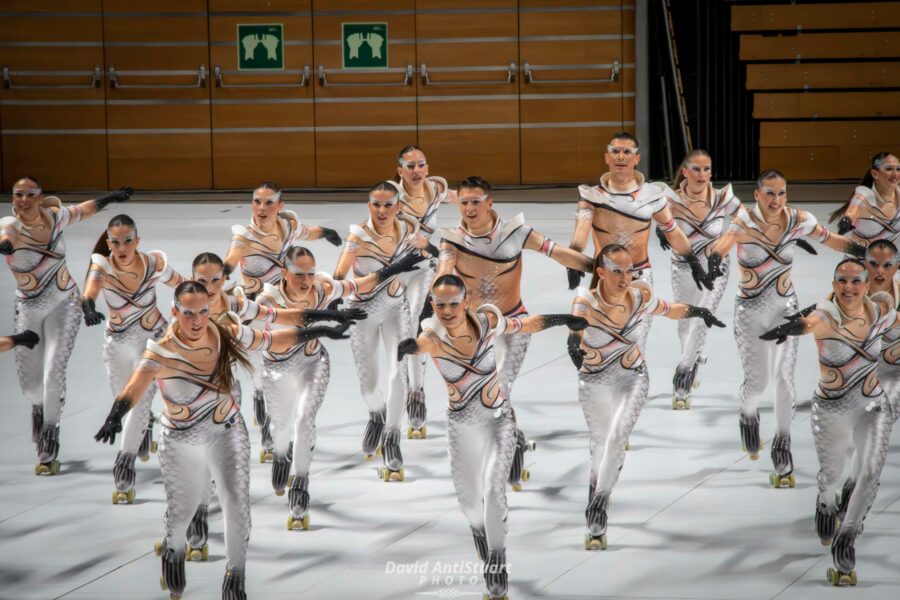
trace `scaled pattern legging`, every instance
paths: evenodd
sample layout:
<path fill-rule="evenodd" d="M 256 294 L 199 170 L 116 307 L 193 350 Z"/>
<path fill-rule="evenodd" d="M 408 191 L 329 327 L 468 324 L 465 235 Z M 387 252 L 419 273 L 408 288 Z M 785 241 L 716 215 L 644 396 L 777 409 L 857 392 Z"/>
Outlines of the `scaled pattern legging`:
<path fill-rule="evenodd" d="M 83 314 L 80 304 L 80 294 L 77 286 L 65 291 L 61 291 L 49 285 L 41 295 L 31 299 L 16 298 L 15 303 L 15 332 L 31 330 L 40 335 L 40 342 L 32 349 L 22 346 L 15 347 L 15 358 L 18 378 L 23 394 L 33 406 L 42 408 L 44 428 L 54 427 L 59 424 L 62 405 L 65 399 L 66 387 L 66 371 Z"/>
<path fill-rule="evenodd" d="M 506 484 L 516 446 L 516 427 L 515 418 L 508 401 L 496 408 L 487 408 L 475 397 L 461 410 L 448 410 L 448 445 L 451 474 L 460 507 L 473 530 L 484 533 L 490 551 L 504 550 L 506 543 L 508 508 L 506 496 Z"/>
<path fill-rule="evenodd" d="M 413 272 L 407 281 L 406 288 L 406 296 L 410 311 L 410 336 L 417 336 L 421 314 L 424 308 L 425 301 L 436 273 L 432 261 L 418 270 Z M 411 393 L 417 392 L 423 389 L 427 357 L 426 355 L 410 357 L 408 369 L 409 383 L 409 389 Z"/>
<path fill-rule="evenodd" d="M 323 346 L 315 355 L 307 356 L 302 348 L 289 358 L 278 362 L 266 360 L 261 375 L 264 392 L 266 396 L 274 443 L 274 452 L 277 458 L 285 457 L 293 440 L 293 455 L 290 473 L 296 477 L 308 477 L 316 440 L 316 415 L 323 402 L 330 377 L 330 358 Z"/>
<path fill-rule="evenodd" d="M 159 446 L 159 457 L 167 500 L 165 518 L 167 547 L 174 549 L 177 555 L 183 555 L 186 542 L 185 532 L 197 508 L 208 500 L 209 471 L 216 482 L 216 490 L 224 517 L 226 553 L 226 570 L 244 570 L 251 526 L 249 487 L 249 469 L 250 445 L 247 430 L 242 416 L 238 413 L 230 422 L 218 424 L 208 417 L 187 430 L 173 430 L 163 426 Z"/>
<path fill-rule="evenodd" d="M 774 396 L 775 434 L 788 438 L 794 411 L 795 393 L 794 379 L 799 337 L 789 336 L 784 343 L 776 344 L 758 339 L 760 335 L 785 322 L 785 318 L 798 312 L 797 294 L 791 292 L 789 296 L 781 296 L 772 284 L 759 295 L 752 298 L 737 298 L 734 321 L 734 332 L 743 369 L 744 380 L 740 388 L 741 414 L 748 419 L 757 419 L 758 407 L 769 382 L 775 383 Z"/>
<path fill-rule="evenodd" d="M 712 290 L 698 289 L 692 275 L 690 266 L 686 263 L 673 260 L 671 264 L 671 271 L 674 302 L 706 308 L 715 313 L 722 298 L 727 285 L 730 267 L 730 257 L 726 255 L 721 265 L 722 275 L 716 279 Z M 699 359 L 707 337 L 708 329 L 702 319 L 680 319 L 677 324 L 682 353 L 676 370 L 680 372 L 692 370 Z M 674 389 L 675 393 L 682 397 L 690 392 L 690 389 Z"/>

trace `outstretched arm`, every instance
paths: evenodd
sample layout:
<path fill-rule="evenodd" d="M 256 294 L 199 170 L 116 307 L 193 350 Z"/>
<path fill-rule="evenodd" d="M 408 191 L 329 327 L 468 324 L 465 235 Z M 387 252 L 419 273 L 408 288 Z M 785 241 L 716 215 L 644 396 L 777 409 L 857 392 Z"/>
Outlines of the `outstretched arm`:
<path fill-rule="evenodd" d="M 826 228 L 820 225 L 816 225 L 815 229 L 807 236 L 838 252 L 846 253 L 861 259 L 865 258 L 865 247 L 839 234 L 832 233 Z"/>
<path fill-rule="evenodd" d="M 447 274 L 451 274 L 455 271 L 455 266 L 458 254 L 457 248 L 445 240 L 440 243 L 439 257 L 437 266 L 436 277 L 439 277 Z"/>
<path fill-rule="evenodd" d="M 350 234 L 346 239 L 333 275 L 334 279 L 344 279 L 350 271 L 356 253 L 358 249 L 358 244 L 359 240 L 354 235 Z"/>
<path fill-rule="evenodd" d="M 656 212 L 652 217 L 658 225 L 670 246 L 677 253 L 684 256 L 692 254 L 692 248 L 687 237 L 675 221 L 671 210 L 668 206 Z"/>
<path fill-rule="evenodd" d="M 587 327 L 587 321 L 582 317 L 576 316 L 569 314 L 548 314 L 546 315 L 537 315 L 521 318 L 505 318 L 506 322 L 506 333 L 513 333 L 517 332 L 526 333 L 536 333 L 552 327 L 565 326 L 574 331 L 581 331 Z"/>
<path fill-rule="evenodd" d="M 117 433 L 122 432 L 122 420 L 137 400 L 141 398 L 154 379 L 155 374 L 152 370 L 138 368 L 134 372 L 126 385 L 115 400 L 103 425 L 95 436 L 95 440 L 99 442 L 107 442 L 113 445 Z"/>
<path fill-rule="evenodd" d="M 569 248 L 578 252 L 582 251 L 586 248 L 591 229 L 594 209 L 592 205 L 588 202 L 583 200 L 579 200 L 577 206 L 575 217 L 575 225 L 572 237 L 570 241 Z"/>
<path fill-rule="evenodd" d="M 434 343 L 429 336 L 421 335 L 417 338 L 407 338 L 401 341 L 398 347 L 397 357 L 398 361 L 402 360 L 406 355 L 423 354 L 431 354 L 434 350 Z"/>
<path fill-rule="evenodd" d="M 324 239 L 333 245 L 339 247 L 342 243 L 341 237 L 336 230 L 319 226 L 310 226 L 308 229 L 308 239 L 311 240 Z"/>
<path fill-rule="evenodd" d="M 786 322 L 760 335 L 759 338 L 766 341 L 776 341 L 776 345 L 786 342 L 788 336 L 800 336 L 810 333 L 814 333 L 825 325 L 824 319 L 812 313 L 815 308 L 814 305 L 786 318 Z"/>
<path fill-rule="evenodd" d="M 559 246 L 554 242 L 537 231 L 532 230 L 528 236 L 524 245 L 525 249 L 539 252 L 551 258 L 563 266 L 585 272 L 592 271 L 593 259 L 585 255 L 578 251 Z"/>
<path fill-rule="evenodd" d="M 17 346 L 24 346 L 32 350 L 40 341 L 39 336 L 34 332 L 30 330 L 26 330 L 22 332 L 8 336 L 0 337 L 0 353 L 5 352 Z"/>
<path fill-rule="evenodd" d="M 702 319 L 708 328 L 714 326 L 723 328 L 727 326 L 721 321 L 707 308 L 678 303 L 669 305 L 660 300 L 659 305 L 653 314 L 660 314 L 674 320 L 678 320 L 692 318 L 698 318 Z"/>

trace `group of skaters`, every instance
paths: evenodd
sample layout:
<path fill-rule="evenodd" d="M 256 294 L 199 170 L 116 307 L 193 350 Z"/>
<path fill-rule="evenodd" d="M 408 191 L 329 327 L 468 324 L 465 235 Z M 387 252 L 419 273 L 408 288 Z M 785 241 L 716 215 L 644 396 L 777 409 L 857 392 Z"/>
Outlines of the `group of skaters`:
<path fill-rule="evenodd" d="M 399 151 L 396 175 L 368 191 L 368 219 L 342 235 L 326 227 L 306 225 L 284 205 L 279 187 L 267 182 L 254 189 L 249 223 L 236 226 L 225 258 L 208 251 L 195 257 L 190 278 L 175 271 L 162 251 L 141 251 L 137 223 L 125 214 L 112 217 L 95 248 L 81 293 L 66 267 L 63 229 L 131 196 L 130 187 L 70 207 L 43 193 L 35 177 L 21 178 L 13 187 L 13 215 L 0 219 L 0 250 L 16 280 L 15 334 L 0 339 L 0 351 L 13 348 L 21 390 L 31 404 L 37 476 L 58 473 L 60 414 L 65 402 L 66 368 L 79 326 L 105 324 L 103 354 L 115 402 L 95 439 L 121 445 L 113 465 L 113 504 L 134 502 L 135 462 L 158 448 L 167 502 L 164 540 L 158 545 L 164 589 L 178 599 L 186 588 L 185 560 L 207 558 L 207 508 L 214 493 L 224 514 L 226 557 L 223 600 L 245 599 L 245 560 L 250 531 L 250 442 L 242 414 L 237 367 L 252 373 L 255 422 L 261 427 L 261 462 L 271 462 L 271 484 L 277 496 L 288 495 L 288 530 L 309 529 L 310 469 L 316 438 L 316 421 L 330 378 L 330 356 L 322 340 L 349 340 L 368 417 L 361 441 L 364 458 L 380 457 L 383 481 L 404 481 L 401 440 L 427 437 L 424 375 L 429 354 L 448 391 L 448 446 L 452 480 L 483 566 L 487 600 L 507 598 L 507 488 L 521 489 L 525 451 L 533 448 L 518 424 L 510 398 L 532 335 L 552 327 L 568 328 L 567 351 L 577 371 L 578 396 L 590 434 L 590 473 L 584 548 L 606 549 L 610 498 L 625 460 L 628 438 L 648 397 L 649 379 L 643 351 L 653 315 L 677 320 L 682 352 L 673 377 L 672 409 L 690 409 L 708 327 L 726 325 L 715 316 L 731 269 L 730 250 L 736 245 L 739 280 L 733 328 L 744 373 L 738 425 L 742 447 L 754 461 L 762 449 L 758 405 L 769 384 L 774 385 L 773 487 L 794 486 L 790 428 L 795 402 L 794 375 L 799 335 L 816 336 L 821 377 L 812 402 L 812 430 L 820 465 L 814 531 L 833 554 L 832 584 L 856 583 L 854 544 L 877 492 L 893 422 L 900 409 L 897 361 L 900 357 L 898 242 L 900 235 L 900 163 L 894 153 L 879 153 L 849 201 L 833 214 L 834 231 L 822 226 L 811 213 L 787 206 L 787 180 L 777 169 L 760 173 L 752 205 L 743 206 L 730 187 L 713 188 L 711 156 L 699 149 L 685 156 L 672 186 L 644 181 L 636 138 L 621 132 L 609 139 L 600 184 L 579 186 L 572 241 L 564 248 L 528 225 L 522 213 L 509 219 L 494 211 L 491 184 L 471 176 L 454 188 L 430 173 L 425 152 L 413 145 Z M 521 296 L 523 249 L 542 253 L 565 268 L 573 298 L 570 312 L 530 316 Z M 832 294 L 801 310 L 791 279 L 795 250 L 817 254 L 811 240 L 836 252 Z M 653 227 L 663 248 L 671 251 L 673 302 L 655 292 L 647 248 Z M 343 248 L 332 275 L 320 269 L 306 242 L 320 239 Z M 439 229 L 436 212 L 443 203 L 457 203 L 461 219 L 454 227 Z M 156 288 L 161 284 L 175 288 L 169 319 L 157 305 Z M 159 439 L 154 441 L 152 402 L 157 390 L 163 398 Z M 106 315 L 96 304 L 102 292 Z"/>

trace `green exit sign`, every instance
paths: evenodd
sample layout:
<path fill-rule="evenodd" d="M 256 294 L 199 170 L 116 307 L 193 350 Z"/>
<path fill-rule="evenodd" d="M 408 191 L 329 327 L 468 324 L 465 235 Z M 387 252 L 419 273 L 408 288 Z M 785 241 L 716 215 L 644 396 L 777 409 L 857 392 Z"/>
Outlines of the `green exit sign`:
<path fill-rule="evenodd" d="M 238 55 L 238 70 L 284 70 L 284 37 L 282 24 L 237 24 Z"/>
<path fill-rule="evenodd" d="M 342 23 L 343 68 L 388 68 L 388 25 L 385 21 L 375 23 Z"/>

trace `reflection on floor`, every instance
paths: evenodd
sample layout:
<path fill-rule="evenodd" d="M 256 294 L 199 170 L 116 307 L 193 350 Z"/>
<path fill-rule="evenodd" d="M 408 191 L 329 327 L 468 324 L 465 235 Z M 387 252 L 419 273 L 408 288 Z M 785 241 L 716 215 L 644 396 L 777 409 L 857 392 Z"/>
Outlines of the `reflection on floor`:
<path fill-rule="evenodd" d="M 576 376 L 565 352 L 565 333 L 557 329 L 535 336 L 513 397 L 521 427 L 539 446 L 525 458 L 532 477 L 521 492 L 509 492 L 510 598 L 699 598 L 708 599 L 893 598 L 900 584 L 900 474 L 896 436 L 877 498 L 857 546 L 859 585 L 851 590 L 834 590 L 824 581 L 831 553 L 820 545 L 812 529 L 817 467 L 809 424 L 809 401 L 818 375 L 813 341 L 802 339 L 797 375 L 798 402 L 793 432 L 797 489 L 770 489 L 768 450 L 754 463 L 740 452 L 736 391 L 742 379 L 731 330 L 735 276 L 719 311 L 730 328 L 711 332 L 692 411 L 671 411 L 671 377 L 679 350 L 674 322 L 655 318 L 649 340 L 650 398 L 637 426 L 610 511 L 609 550 L 590 554 L 582 548 L 588 460 L 586 428 L 576 397 Z M 403 441 L 407 481 L 387 484 L 375 477 L 376 464 L 363 461 L 359 451 L 366 412 L 358 391 L 348 343 L 326 342 L 332 357 L 332 381 L 321 413 L 311 486 L 311 530 L 287 532 L 287 496 L 275 497 L 269 483 L 270 467 L 253 462 L 251 487 L 253 525 L 247 569 L 251 599 L 477 597 L 484 589 L 479 577 L 471 574 L 476 556 L 469 529 L 456 504 L 446 457 L 445 390 L 431 364 L 427 375 L 428 440 Z M 157 458 L 139 464 L 136 504 L 111 506 L 113 450 L 92 441 L 112 402 L 100 354 L 102 330 L 82 328 L 69 369 L 69 389 L 62 424 L 62 473 L 52 478 L 33 476 L 34 451 L 28 435 L 29 410 L 17 387 L 12 354 L 0 357 L 0 383 L 7 392 L 0 427 L 0 598 L 21 599 L 165 598 L 158 586 L 159 560 L 151 550 L 162 534 L 164 498 Z M 207 203 L 189 206 L 132 203 L 113 207 L 92 221 L 66 230 L 70 270 L 81 285 L 90 249 L 109 217 L 122 210 L 137 219 L 143 249 L 163 249 L 179 272 L 188 273 L 192 257 L 203 250 L 225 253 L 233 224 L 247 221 L 247 205 Z M 567 311 L 571 300 L 563 269 L 543 256 L 527 255 L 522 296 L 532 313 Z M 225 564 L 221 514 L 215 504 L 210 519 L 210 561 L 188 564 L 186 599 L 218 597 Z M 818 258 L 798 252 L 795 282 L 803 307 L 825 296 L 837 255 L 820 246 Z M 496 208 L 508 217 L 524 209 L 529 223 L 558 242 L 568 242 L 575 207 L 563 204 L 503 204 Z M 364 221 L 367 208 L 361 203 L 295 205 L 305 222 L 346 231 L 347 223 Z M 671 299 L 668 259 L 651 239 L 658 294 Z M 13 280 L 6 269 L 0 279 L 0 314 L 7 315 L 3 331 L 12 330 Z M 323 242 L 310 243 L 322 270 L 332 270 L 339 250 Z M 773 434 L 771 404 L 762 409 L 762 432 L 768 445 Z M 442 210 L 441 224 L 456 222 L 454 207 Z M 259 431 L 252 428 L 253 456 L 258 456 Z M 829 207 L 805 205 L 822 219 Z M 245 398 L 244 415 L 252 422 L 252 402 Z M 160 292 L 160 305 L 168 307 L 171 292 Z"/>

